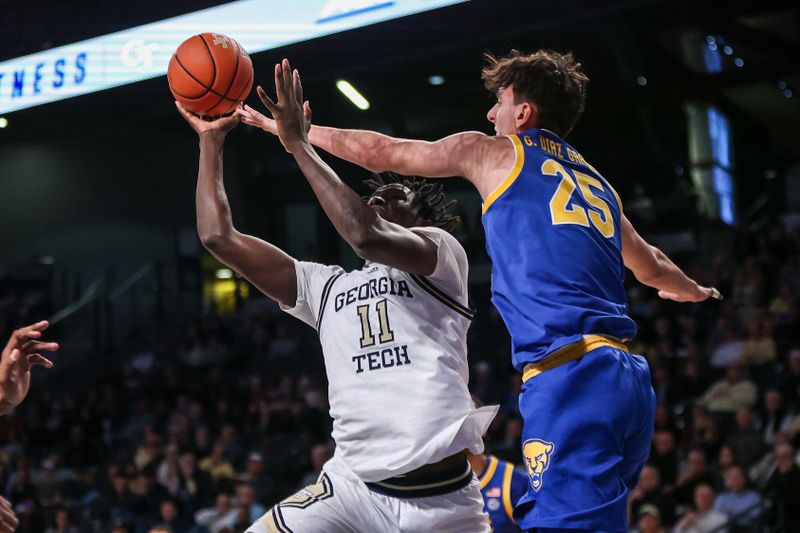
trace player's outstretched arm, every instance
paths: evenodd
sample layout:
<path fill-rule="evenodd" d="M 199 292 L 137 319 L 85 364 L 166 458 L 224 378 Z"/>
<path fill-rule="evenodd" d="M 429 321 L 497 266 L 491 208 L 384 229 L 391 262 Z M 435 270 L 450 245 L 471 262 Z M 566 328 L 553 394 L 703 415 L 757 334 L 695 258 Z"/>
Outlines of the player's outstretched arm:
<path fill-rule="evenodd" d="M 31 368 L 36 365 L 40 365 L 46 368 L 50 368 L 54 365 L 50 360 L 42 356 L 39 352 L 59 350 L 59 343 L 41 341 L 42 333 L 49 325 L 47 321 L 39 322 L 14 331 L 2 352 L 2 357 L 0 361 L 0 415 L 4 415 L 24 400 L 30 389 Z"/>
<path fill-rule="evenodd" d="M 301 170 L 311 185 L 325 212 L 339 233 L 362 258 L 395 267 L 414 274 L 429 275 L 435 270 L 438 249 L 432 241 L 404 227 L 381 218 L 358 194 L 345 184 L 319 156 L 310 143 L 307 136 L 310 125 L 311 113 L 308 102 L 304 102 L 299 72 L 291 69 L 288 60 L 275 66 L 276 103 L 264 94 L 264 102 L 275 119 L 278 135 L 283 145 L 295 158 Z"/>
<path fill-rule="evenodd" d="M 223 148 L 225 137 L 239 122 L 239 118 L 234 116 L 207 122 L 191 114 L 176 102 L 179 112 L 199 135 L 200 153 L 196 200 L 197 224 L 198 234 L 205 248 L 220 261 L 238 272 L 269 297 L 286 306 L 294 306 L 297 298 L 296 276 L 294 261 L 290 256 L 278 248 L 258 238 L 238 232 L 233 225 L 230 208 L 224 187 L 223 170 Z"/>
<path fill-rule="evenodd" d="M 495 174 L 507 175 L 514 161 L 514 150 L 509 142 L 501 138 L 491 137 L 476 131 L 457 133 L 435 141 L 429 141 L 395 138 L 375 131 L 344 129 L 312 125 L 307 135 L 310 143 L 336 156 L 376 173 L 389 172 L 433 178 L 460 176 L 471 182 L 485 199 L 497 184 Z M 258 127 L 278 136 L 277 122 L 246 105 L 236 110 L 244 123 Z M 266 106 L 266 93 L 258 86 L 257 93 Z"/>
<path fill-rule="evenodd" d="M 641 283 L 657 289 L 661 298 L 684 302 L 700 302 L 712 297 L 721 299 L 720 293 L 714 288 L 703 287 L 689 277 L 678 267 L 658 248 L 649 244 L 639 235 L 625 216 L 622 216 L 622 253 L 625 266 L 630 269 Z"/>

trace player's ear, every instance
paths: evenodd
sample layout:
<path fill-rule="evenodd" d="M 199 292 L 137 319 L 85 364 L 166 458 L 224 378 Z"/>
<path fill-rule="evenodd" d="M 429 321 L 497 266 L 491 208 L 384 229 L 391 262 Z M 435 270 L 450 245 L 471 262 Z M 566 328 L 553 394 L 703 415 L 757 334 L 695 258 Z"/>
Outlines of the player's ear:
<path fill-rule="evenodd" d="M 515 119 L 516 125 L 520 132 L 535 127 L 538 111 L 536 105 L 529 101 L 524 101 L 517 106 L 517 111 Z"/>

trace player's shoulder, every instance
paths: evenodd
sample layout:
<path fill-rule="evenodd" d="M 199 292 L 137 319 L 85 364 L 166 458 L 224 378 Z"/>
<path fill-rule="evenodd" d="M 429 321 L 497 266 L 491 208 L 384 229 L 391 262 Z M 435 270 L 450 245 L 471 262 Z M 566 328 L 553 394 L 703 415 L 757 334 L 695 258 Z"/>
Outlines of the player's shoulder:
<path fill-rule="evenodd" d="M 467 261 L 466 251 L 458 239 L 449 232 L 441 228 L 434 226 L 417 226 L 410 228 L 412 231 L 425 237 L 432 241 L 439 249 L 438 253 L 441 258 L 442 251 L 453 255 L 460 261 L 462 260 Z"/>
<path fill-rule="evenodd" d="M 330 274 L 335 275 L 348 273 L 339 265 L 333 265 L 304 260 L 294 259 L 295 267 L 298 271 L 309 273 L 325 275 Z"/>

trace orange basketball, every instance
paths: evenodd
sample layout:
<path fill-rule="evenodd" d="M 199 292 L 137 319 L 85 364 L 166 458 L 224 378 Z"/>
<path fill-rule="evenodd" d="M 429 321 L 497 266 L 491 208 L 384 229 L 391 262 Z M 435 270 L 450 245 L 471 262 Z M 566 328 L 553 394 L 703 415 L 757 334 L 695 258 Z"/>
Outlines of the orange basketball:
<path fill-rule="evenodd" d="M 202 33 L 186 40 L 176 50 L 169 63 L 167 75 L 170 89 L 174 97 L 189 111 L 205 116 L 216 116 L 231 112 L 244 99 L 248 96 L 253 84 L 253 71 L 252 62 L 246 51 L 233 39 L 225 35 L 214 33 Z"/>

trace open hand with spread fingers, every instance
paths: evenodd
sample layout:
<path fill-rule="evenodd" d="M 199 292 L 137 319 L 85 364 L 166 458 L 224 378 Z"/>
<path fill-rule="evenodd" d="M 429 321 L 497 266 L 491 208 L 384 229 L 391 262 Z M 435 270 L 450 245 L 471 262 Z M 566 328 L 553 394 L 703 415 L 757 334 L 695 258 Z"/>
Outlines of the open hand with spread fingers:
<path fill-rule="evenodd" d="M 58 343 L 41 340 L 42 332 L 50 325 L 46 320 L 15 330 L 2 352 L 2 357 L 0 361 L 0 414 L 4 414 L 23 401 L 29 391 L 31 374 L 31 368 L 36 365 L 40 365 L 46 368 L 51 368 L 53 363 L 39 352 L 51 352 L 59 349 Z"/>
<path fill-rule="evenodd" d="M 288 59 L 284 59 L 281 63 L 275 64 L 275 73 L 276 101 L 272 100 L 260 86 L 256 89 L 260 98 L 274 118 L 275 128 L 282 144 L 290 154 L 295 146 L 308 142 L 307 135 L 311 125 L 311 111 L 308 101 L 303 102 L 303 94 L 299 71 L 296 69 L 292 69 Z M 251 113 L 252 122 L 257 122 L 269 132 L 270 124 L 256 117 Z M 236 111 L 241 116 L 247 116 L 246 110 Z"/>

